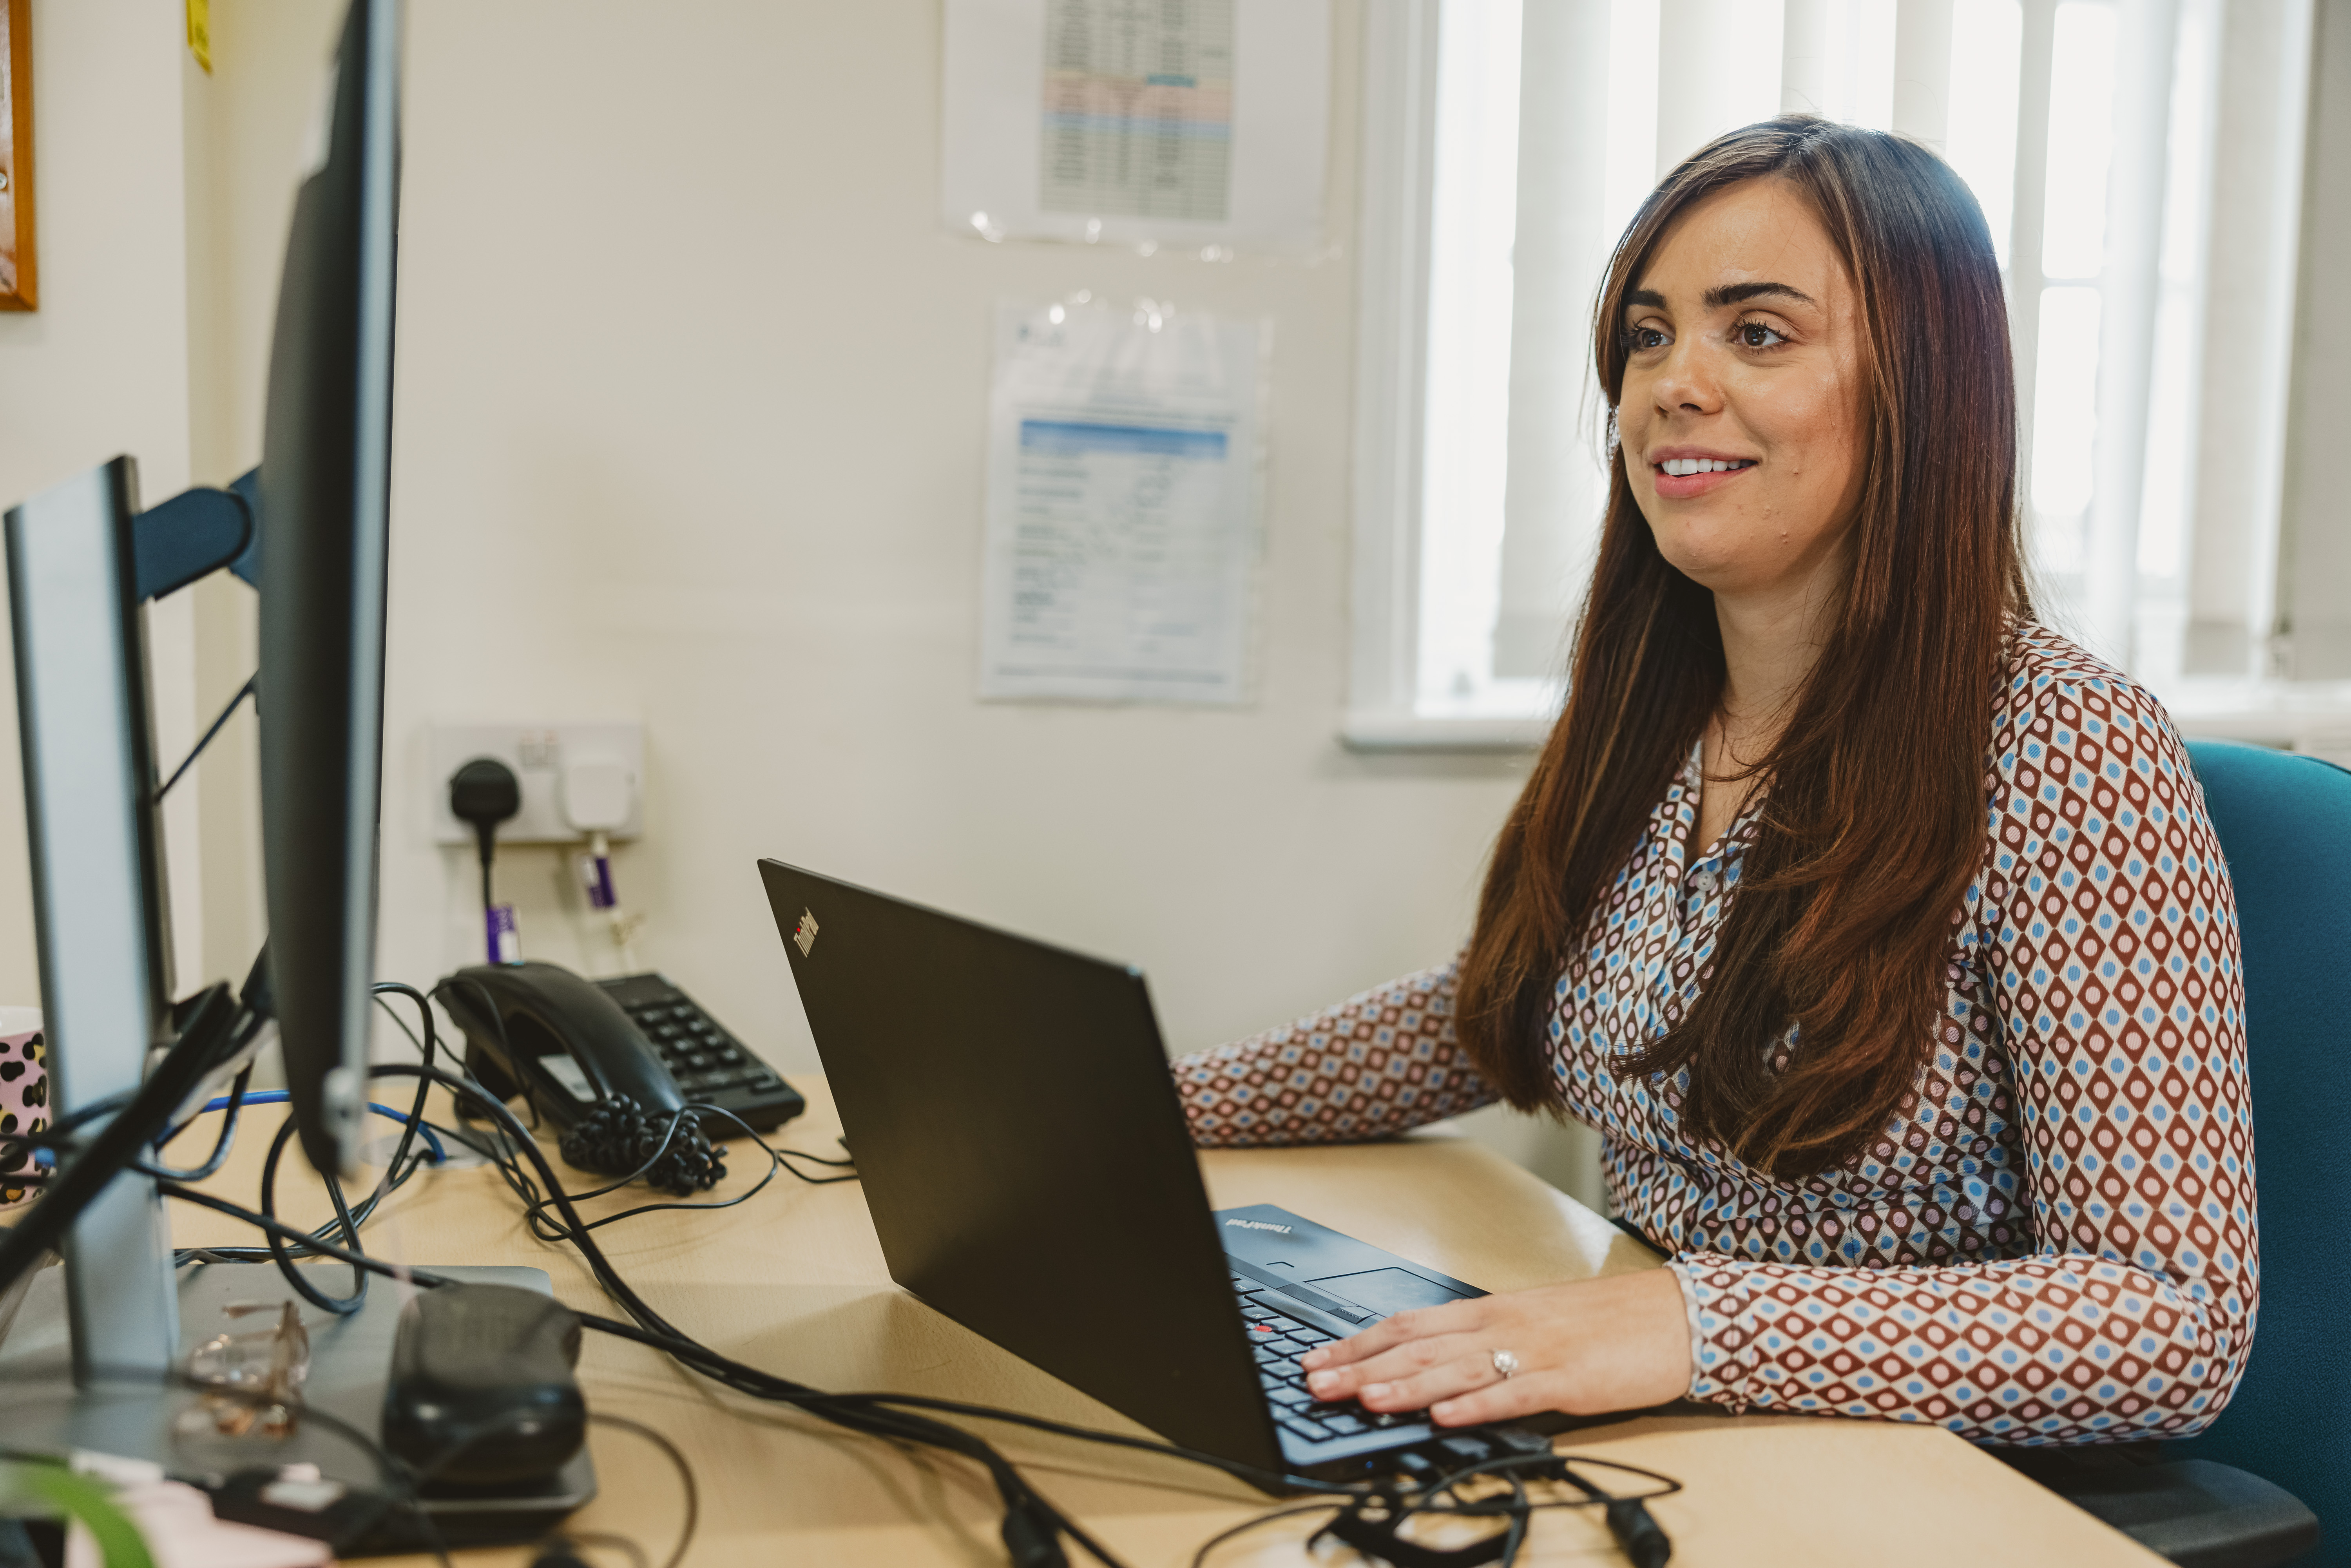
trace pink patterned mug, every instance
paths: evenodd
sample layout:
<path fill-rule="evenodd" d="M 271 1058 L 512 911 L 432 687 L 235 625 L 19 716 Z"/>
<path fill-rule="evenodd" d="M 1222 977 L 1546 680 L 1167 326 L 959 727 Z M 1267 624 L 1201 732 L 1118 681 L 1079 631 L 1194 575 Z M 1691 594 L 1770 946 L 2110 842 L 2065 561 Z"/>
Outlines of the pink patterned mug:
<path fill-rule="evenodd" d="M 34 1008 L 0 1007 L 0 1134 L 41 1132 L 49 1126 L 53 1113 L 41 1010 Z M 31 1166 L 30 1154 L 21 1150 L 0 1155 L 0 1208 L 25 1200 L 34 1189 L 8 1185 L 8 1176 Z"/>

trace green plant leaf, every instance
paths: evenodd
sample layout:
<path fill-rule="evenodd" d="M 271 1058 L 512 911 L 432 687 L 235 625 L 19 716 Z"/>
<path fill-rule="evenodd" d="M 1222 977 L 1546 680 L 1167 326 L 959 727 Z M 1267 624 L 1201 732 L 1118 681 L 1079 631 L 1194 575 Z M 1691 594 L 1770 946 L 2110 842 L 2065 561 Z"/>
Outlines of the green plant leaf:
<path fill-rule="evenodd" d="M 100 1482 L 56 1465 L 29 1465 L 19 1468 L 15 1478 L 20 1489 L 87 1527 L 99 1548 L 105 1568 L 153 1568 L 152 1560 L 135 1523 L 113 1500 L 112 1489 Z"/>

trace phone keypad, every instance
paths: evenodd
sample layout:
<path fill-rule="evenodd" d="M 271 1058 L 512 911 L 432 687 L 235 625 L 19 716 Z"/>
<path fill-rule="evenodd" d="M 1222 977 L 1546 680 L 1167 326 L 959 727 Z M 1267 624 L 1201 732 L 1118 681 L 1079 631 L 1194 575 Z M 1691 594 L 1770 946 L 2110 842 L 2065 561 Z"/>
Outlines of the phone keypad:
<path fill-rule="evenodd" d="M 801 1096 L 682 991 L 657 973 L 598 981 L 646 1036 L 690 1103 L 715 1104 L 758 1130 L 770 1129 L 806 1108 Z M 714 1137 L 724 1138 L 724 1119 L 715 1119 L 706 1129 Z"/>

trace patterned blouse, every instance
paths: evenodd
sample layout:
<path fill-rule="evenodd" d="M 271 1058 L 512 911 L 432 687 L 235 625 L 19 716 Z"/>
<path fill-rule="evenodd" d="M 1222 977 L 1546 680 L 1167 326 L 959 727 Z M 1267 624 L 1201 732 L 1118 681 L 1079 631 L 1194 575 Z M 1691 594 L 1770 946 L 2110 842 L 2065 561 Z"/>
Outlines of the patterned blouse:
<path fill-rule="evenodd" d="M 2152 696 L 2057 635 L 2029 623 L 2016 630 L 1995 711 L 1985 847 L 1949 953 L 1945 1015 L 1910 1108 L 1858 1159 L 1812 1177 L 1780 1180 L 1682 1131 L 1676 1111 L 1687 1078 L 1620 1081 L 1611 1066 L 1667 1028 L 1696 995 L 1758 820 L 1753 800 L 1720 841 L 1690 857 L 1701 781 L 1695 752 L 1656 807 L 1581 952 L 1557 981 L 1547 1032 L 1570 1113 L 1603 1133 L 1608 1190 L 1616 1210 L 1667 1251 L 1683 1291 L 1693 1343 L 1691 1396 L 1743 1410 L 1838 1413 L 1935 1422 L 1971 1438 L 2028 1444 L 2119 1441 L 2195 1433 L 2228 1402 L 2250 1348 L 2258 1298 L 2257 1233 L 2238 934 L 2232 889 L 2181 741 Z M 1402 978 L 1286 1028 L 1178 1061 L 1175 1071 L 1201 1145 L 1290 1144 L 1379 1138 L 1494 1101 L 1456 1041 L 1453 965 Z"/>

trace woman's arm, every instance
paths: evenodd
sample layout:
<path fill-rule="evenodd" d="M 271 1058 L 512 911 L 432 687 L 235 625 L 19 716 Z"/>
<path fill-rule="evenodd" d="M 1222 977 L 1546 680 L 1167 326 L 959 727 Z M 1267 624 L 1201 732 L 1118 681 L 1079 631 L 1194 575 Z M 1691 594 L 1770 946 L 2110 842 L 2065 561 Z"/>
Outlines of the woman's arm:
<path fill-rule="evenodd" d="M 1384 985 L 1318 1014 L 1248 1040 L 1177 1059 L 1172 1066 L 1196 1143 L 1204 1146 L 1286 1145 L 1364 1140 L 1387 1135 L 1482 1106 L 1497 1098 L 1459 1051 L 1452 1021 L 1456 966 L 1449 964 Z"/>
<path fill-rule="evenodd" d="M 2250 1348 L 2258 1293 L 2258 1252 L 2240 956 L 2232 887 L 2182 746 L 2153 700 L 2120 681 L 2087 676 L 2045 687 L 2001 737 L 2004 787 L 1993 821 L 1999 842 L 1985 891 L 1986 967 L 2012 1066 L 2036 1251 L 2017 1260 L 1860 1273 L 1689 1256 L 1674 1260 L 1690 1300 L 1698 1396 L 1740 1407 L 1836 1411 L 1935 1421 L 1974 1437 L 2019 1442 L 2073 1442 L 2187 1436 L 2207 1425 L 2227 1403 Z"/>

